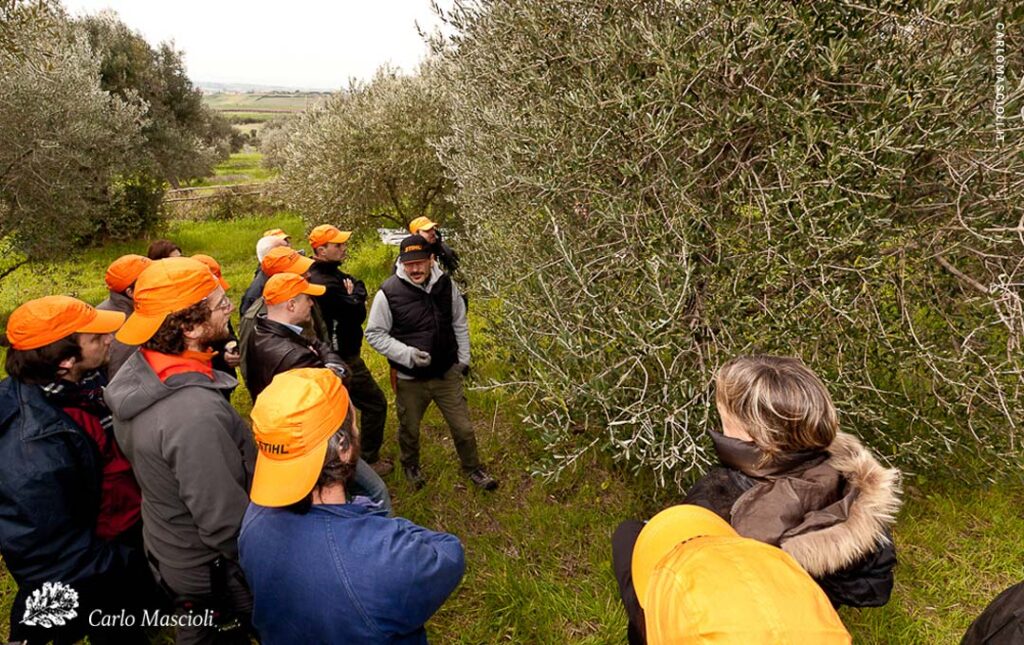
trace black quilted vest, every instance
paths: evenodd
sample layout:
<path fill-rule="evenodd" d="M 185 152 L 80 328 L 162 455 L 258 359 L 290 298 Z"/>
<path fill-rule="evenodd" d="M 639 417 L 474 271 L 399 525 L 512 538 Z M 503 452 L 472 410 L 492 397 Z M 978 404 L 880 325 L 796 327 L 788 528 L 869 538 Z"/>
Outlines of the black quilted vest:
<path fill-rule="evenodd" d="M 392 316 L 391 336 L 407 345 L 429 352 L 432 358 L 430 366 L 412 369 L 389 360 L 392 367 L 405 374 L 425 379 L 442 377 L 458 360 L 458 348 L 453 326 L 452 297 L 452 283 L 448 275 L 442 275 L 428 293 L 418 286 L 415 286 L 393 274 L 381 285 L 381 290 L 386 296 Z"/>

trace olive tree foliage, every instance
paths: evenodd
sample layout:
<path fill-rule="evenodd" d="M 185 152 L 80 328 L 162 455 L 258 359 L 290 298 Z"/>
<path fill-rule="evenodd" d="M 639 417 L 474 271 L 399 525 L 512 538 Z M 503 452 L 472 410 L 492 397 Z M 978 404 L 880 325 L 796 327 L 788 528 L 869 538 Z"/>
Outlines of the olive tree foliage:
<path fill-rule="evenodd" d="M 307 111 L 293 125 L 283 153 L 284 161 L 281 181 L 289 197 L 311 222 L 341 219 L 348 225 L 389 224 L 403 227 L 421 214 L 442 222 L 452 214 L 451 185 L 431 143 L 448 134 L 447 111 L 441 94 L 427 66 L 414 75 L 406 75 L 383 66 L 369 83 L 353 82 L 349 88 L 332 96 L 325 104 Z"/>
<path fill-rule="evenodd" d="M 0 0 L 0 171 L 0 235 L 28 256 L 65 254 L 68 245 L 95 234 L 101 228 L 111 206 L 111 185 L 129 162 L 130 153 L 140 142 L 142 109 L 102 90 L 99 79 L 99 61 L 93 54 L 83 34 L 77 33 L 67 22 L 56 4 Z"/>
<path fill-rule="evenodd" d="M 713 458 L 703 430 L 715 423 L 713 379 L 717 366 L 738 355 L 757 352 L 798 355 L 825 380 L 840 412 L 841 425 L 890 458 L 910 467 L 936 463 L 959 451 L 1020 460 L 1024 403 L 1024 140 L 1020 116 L 1024 43 L 1020 42 L 1021 11 L 1000 3 L 930 0 L 890 3 L 687 0 L 483 0 L 457 3 L 445 19 L 452 35 L 434 41 L 451 111 L 451 131 L 439 151 L 456 184 L 468 238 L 460 248 L 476 284 L 495 300 L 494 331 L 508 344 L 507 361 L 531 403 L 526 421 L 543 435 L 554 459 L 541 470 L 554 473 L 593 447 L 678 484 Z M 996 37 L 1004 23 L 1004 121 L 996 121 Z"/>
<path fill-rule="evenodd" d="M 207 176 L 213 173 L 213 166 L 230 155 L 232 129 L 225 119 L 203 105 L 200 89 L 194 87 L 185 70 L 182 53 L 166 42 L 154 48 L 142 36 L 120 21 L 116 13 L 107 11 L 79 19 L 78 25 L 87 34 L 90 44 L 101 61 L 100 75 L 103 88 L 129 102 L 134 102 L 144 106 L 146 119 L 143 130 L 143 141 L 134 159 L 138 174 L 151 176 L 167 182 L 176 187 L 180 181 Z"/>
<path fill-rule="evenodd" d="M 259 141 L 261 156 L 261 165 L 269 169 L 278 171 L 282 170 L 287 159 L 286 154 L 287 145 L 291 138 L 295 127 L 299 123 L 295 117 L 276 117 L 265 124 L 259 134 Z"/>

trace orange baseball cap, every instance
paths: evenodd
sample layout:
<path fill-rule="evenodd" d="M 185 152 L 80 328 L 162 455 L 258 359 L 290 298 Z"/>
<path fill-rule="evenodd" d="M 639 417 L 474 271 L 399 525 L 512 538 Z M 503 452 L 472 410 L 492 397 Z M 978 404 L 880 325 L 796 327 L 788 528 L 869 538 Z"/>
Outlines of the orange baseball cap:
<path fill-rule="evenodd" d="M 153 262 L 151 259 L 137 254 L 129 254 L 120 257 L 110 264 L 105 275 L 105 282 L 110 290 L 119 293 L 123 292 L 135 282 L 141 272 Z"/>
<path fill-rule="evenodd" d="M 322 368 L 301 368 L 279 373 L 257 398 L 252 409 L 253 431 L 258 453 L 250 495 L 253 502 L 262 506 L 275 507 L 287 506 L 300 500 L 312 490 L 322 470 L 330 437 L 337 432 L 349 411 L 349 394 L 334 371 Z"/>
<path fill-rule="evenodd" d="M 300 294 L 306 294 L 312 296 L 322 296 L 326 291 L 326 287 L 322 285 L 309 283 L 306 279 L 299 275 L 292 273 L 279 273 L 270 277 L 263 288 L 263 297 L 268 305 L 276 305 L 287 301 Z"/>
<path fill-rule="evenodd" d="M 173 257 L 156 261 L 142 272 L 136 282 L 133 296 L 135 309 L 116 336 L 117 341 L 130 345 L 140 345 L 152 337 L 169 314 L 188 308 L 209 296 L 220 285 L 209 267 L 201 262 L 189 257 Z"/>
<path fill-rule="evenodd" d="M 302 255 L 297 251 L 289 247 L 280 246 L 270 250 L 264 257 L 261 263 L 261 268 L 264 273 L 269 276 L 284 272 L 302 275 L 313 265 L 313 260 Z"/>
<path fill-rule="evenodd" d="M 211 256 L 204 254 L 196 254 L 190 257 L 201 262 L 206 265 L 217 279 L 220 285 L 224 290 L 228 290 L 230 287 L 229 283 L 223 278 L 220 264 Z"/>
<path fill-rule="evenodd" d="M 346 243 L 350 238 L 353 232 L 347 231 L 343 231 L 331 225 L 321 225 L 314 228 L 309 235 L 309 242 L 312 248 L 316 248 L 331 243 Z"/>
<path fill-rule="evenodd" d="M 43 347 L 75 333 L 109 334 L 115 331 L 124 324 L 125 317 L 122 312 L 98 310 L 83 301 L 68 296 L 56 295 L 28 301 L 16 308 L 9 317 L 6 330 L 6 336 L 14 350 L 30 350 Z"/>
<path fill-rule="evenodd" d="M 421 216 L 414 219 L 409 225 L 409 230 L 410 234 L 416 234 L 421 230 L 429 230 L 435 227 L 437 224 L 425 216 Z"/>
<path fill-rule="evenodd" d="M 270 237 L 268 236 L 278 237 L 282 239 L 289 239 L 291 236 L 284 231 L 283 229 L 279 228 L 273 228 L 267 230 L 263 232 L 261 237 Z"/>
<path fill-rule="evenodd" d="M 684 504 L 670 507 L 656 514 L 644 527 L 638 537 L 632 554 L 631 571 L 636 594 L 642 605 L 649 580 L 656 564 L 677 545 L 697 536 L 738 537 L 737 533 L 730 524 L 713 512 L 700 506 Z"/>

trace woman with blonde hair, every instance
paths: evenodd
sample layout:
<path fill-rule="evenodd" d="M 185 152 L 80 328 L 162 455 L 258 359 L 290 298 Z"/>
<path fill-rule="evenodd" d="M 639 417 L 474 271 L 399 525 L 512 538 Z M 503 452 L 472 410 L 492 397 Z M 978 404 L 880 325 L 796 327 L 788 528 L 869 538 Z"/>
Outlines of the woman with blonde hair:
<path fill-rule="evenodd" d="M 899 471 L 882 466 L 857 437 L 839 430 L 838 414 L 823 382 L 798 358 L 761 355 L 739 357 L 722 366 L 715 377 L 716 405 L 722 424 L 721 432 L 708 430 L 721 465 L 712 468 L 688 492 L 682 503 L 702 506 L 721 516 L 742 536 L 776 546 L 790 554 L 820 585 L 834 606 L 880 606 L 888 602 L 893 586 L 893 569 L 897 561 L 890 531 L 900 506 Z M 637 642 L 643 632 L 643 615 L 635 601 L 628 561 L 642 524 L 631 520 L 620 525 L 613 538 L 613 560 L 622 595 L 630 616 L 631 642 Z"/>

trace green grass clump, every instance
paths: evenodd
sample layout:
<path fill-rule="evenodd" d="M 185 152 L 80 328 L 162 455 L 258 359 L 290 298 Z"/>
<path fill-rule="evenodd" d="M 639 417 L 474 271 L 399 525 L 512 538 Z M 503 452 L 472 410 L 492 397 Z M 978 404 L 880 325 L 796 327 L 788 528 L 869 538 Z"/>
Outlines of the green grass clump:
<path fill-rule="evenodd" d="M 397 514 L 428 527 L 457 534 L 466 546 L 467 570 L 463 583 L 427 626 L 432 642 L 469 644 L 490 643 L 624 643 L 626 623 L 610 565 L 610 537 L 617 524 L 626 518 L 646 518 L 682 497 L 672 491 L 654 490 L 650 473 L 631 473 L 597 453 L 586 454 L 555 481 L 530 476 L 545 455 L 541 442 L 519 424 L 526 406 L 511 393 L 488 383 L 504 372 L 485 317 L 492 303 L 473 301 L 469 310 L 475 369 L 466 386 L 482 457 L 502 484 L 496 493 L 479 492 L 462 476 L 446 424 L 435 408 L 429 409 L 422 427 L 422 466 L 429 483 L 421 492 L 409 489 L 398 471 L 387 478 Z M 893 600 L 884 608 L 839 611 L 857 643 L 956 643 L 971 621 L 999 591 L 1024 578 L 1024 520 L 1018 511 L 1024 501 L 1024 486 L 1018 473 L 983 485 L 918 476 L 907 483 L 906 502 L 894 531 L 899 559 Z M 296 247 L 305 247 L 305 226 L 299 215 L 283 212 L 271 217 L 254 217 L 225 222 L 176 222 L 165 234 L 189 254 L 206 252 L 220 261 L 237 304 L 256 267 L 254 246 L 263 230 L 279 226 L 291 233 Z M 96 303 L 106 295 L 102 277 L 109 262 L 125 252 L 144 252 L 148 241 L 89 249 L 65 261 L 24 266 L 3 281 L 0 291 L 0 321 L 22 301 L 52 293 L 68 293 Z M 372 232 L 356 232 L 343 269 L 365 281 L 371 296 L 391 272 L 397 249 L 381 245 Z M 391 403 L 383 453 L 397 459 L 397 429 L 386 360 L 364 344 L 363 356 Z M 11 577 L 0 574 L 0 618 L 6 617 L 16 589 Z M 237 389 L 232 402 L 246 419 L 252 404 L 244 388 Z M 2 621 L 0 636 L 6 636 L 7 622 Z"/>
<path fill-rule="evenodd" d="M 214 167 L 214 175 L 188 182 L 188 187 L 207 187 L 260 182 L 266 181 L 277 176 L 278 172 L 261 166 L 262 154 L 255 152 L 247 153 L 234 153 L 226 160 Z"/>

